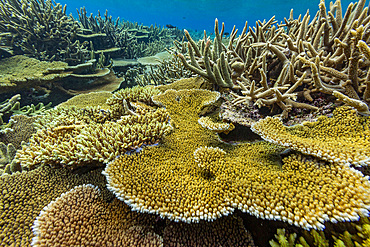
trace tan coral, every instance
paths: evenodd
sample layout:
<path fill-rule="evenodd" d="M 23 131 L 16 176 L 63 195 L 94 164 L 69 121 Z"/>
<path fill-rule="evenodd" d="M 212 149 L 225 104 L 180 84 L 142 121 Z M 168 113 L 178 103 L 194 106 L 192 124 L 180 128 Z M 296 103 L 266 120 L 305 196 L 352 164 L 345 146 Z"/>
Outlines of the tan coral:
<path fill-rule="evenodd" d="M 101 92 L 89 92 L 91 93 L 77 95 L 62 103 L 57 106 L 62 107 L 70 107 L 85 108 L 88 106 L 96 106 L 98 105 L 102 107 L 102 109 L 106 109 L 105 110 L 109 109 L 109 105 L 106 104 L 107 99 L 112 96 L 112 92 L 103 91 L 99 91 Z"/>
<path fill-rule="evenodd" d="M 226 134 L 233 130 L 235 127 L 232 123 L 220 122 L 215 122 L 209 117 L 202 117 L 198 119 L 198 123 L 204 128 L 206 128 L 210 130 L 212 130 L 218 133 L 226 133 Z"/>
<path fill-rule="evenodd" d="M 326 220 L 331 222 L 356 220 L 361 213 L 367 214 L 370 207 L 370 181 L 360 173 L 346 166 L 331 164 L 316 160 L 308 160 L 299 156 L 289 156 L 280 163 L 280 153 L 285 149 L 264 141 L 260 142 L 232 145 L 221 142 L 215 132 L 201 127 L 197 122 L 200 113 L 205 104 L 217 101 L 219 94 L 203 90 L 169 90 L 153 98 L 153 102 L 164 105 L 170 114 L 174 129 L 159 145 L 144 148 L 141 152 L 122 156 L 108 164 L 104 172 L 107 178 L 109 189 L 115 193 L 118 198 L 126 202 L 135 211 L 157 214 L 175 221 L 196 222 L 203 220 L 211 221 L 233 212 L 236 208 L 263 219 L 280 220 L 307 229 L 322 229 Z M 198 164 L 212 164 L 213 174 L 206 173 Z M 198 149 L 195 160 L 193 152 Z"/>
<path fill-rule="evenodd" d="M 0 135 L 0 142 L 2 142 L 6 144 L 12 143 L 16 149 L 21 149 L 21 146 L 22 142 L 28 142 L 29 138 L 36 132 L 36 129 L 33 124 L 34 124 L 35 120 L 39 118 L 40 117 L 35 116 L 31 117 L 23 115 L 12 115 L 7 125 L 7 131 L 2 132 Z"/>
<path fill-rule="evenodd" d="M 151 247 L 162 246 L 162 239 L 149 228 L 151 222 L 154 222 L 155 217 L 146 215 L 140 215 L 134 212 L 131 212 L 128 206 L 116 199 L 109 203 L 105 202 L 102 197 L 99 189 L 91 184 L 78 186 L 67 192 L 45 206 L 35 221 L 32 228 L 35 235 L 31 245 L 40 247 L 45 246 L 80 246 L 84 245 L 91 246 L 146 246 Z"/>
<path fill-rule="evenodd" d="M 252 130 L 266 140 L 301 152 L 307 154 L 335 163 L 346 164 L 351 164 L 357 166 L 366 166 L 370 164 L 370 118 L 366 117 L 358 116 L 355 110 L 350 107 L 346 106 L 335 109 L 332 118 L 324 117 L 319 117 L 316 122 L 306 122 L 300 125 L 289 127 L 285 127 L 280 120 L 276 118 L 268 117 L 252 125 Z"/>
<path fill-rule="evenodd" d="M 157 89 L 152 86 L 140 87 L 142 86 L 136 86 L 132 88 L 128 88 L 120 90 L 115 93 L 109 98 L 108 98 L 106 104 L 110 105 L 111 109 L 114 114 L 115 117 L 119 118 L 120 116 L 127 115 L 127 113 L 124 108 L 122 103 L 124 99 L 128 102 L 135 102 L 139 101 L 148 105 L 152 105 L 153 104 L 151 98 L 151 97 L 160 93 L 161 91 Z"/>
<path fill-rule="evenodd" d="M 69 76 L 70 72 L 63 72 L 67 67 L 67 63 L 61 62 L 41 62 L 36 59 L 20 55 L 19 55 L 8 58 L 2 59 L 0 63 L 0 70 L 1 74 L 0 79 L 1 85 L 0 87 L 2 92 L 9 92 L 26 88 L 34 87 L 38 85 L 45 84 L 49 83 L 55 80 L 63 78 Z"/>
<path fill-rule="evenodd" d="M 198 147 L 194 152 L 194 160 L 198 165 L 201 168 L 207 173 L 209 173 L 210 176 L 214 176 L 217 172 L 218 168 L 226 160 L 224 160 L 226 153 L 225 151 L 218 147 Z"/>
<path fill-rule="evenodd" d="M 106 121 L 103 123 L 97 123 L 90 119 L 86 115 L 86 121 L 80 116 L 73 118 L 74 111 L 70 109 L 66 110 L 66 115 L 60 115 L 64 118 L 53 120 L 58 124 L 54 125 L 49 123 L 49 127 L 40 128 L 32 137 L 27 145 L 17 152 L 16 159 L 22 166 L 28 169 L 32 169 L 40 164 L 49 164 L 55 166 L 66 166 L 72 169 L 91 163 L 98 162 L 102 165 L 114 160 L 118 156 L 132 150 L 139 148 L 143 145 L 148 145 L 157 143 L 161 138 L 171 130 L 168 113 L 162 108 L 155 110 L 141 110 L 142 115 L 133 115 L 125 116 L 116 122 L 112 121 Z"/>
<path fill-rule="evenodd" d="M 84 174 L 77 175 L 70 172 L 65 169 L 60 169 L 56 170 L 45 166 L 32 171 L 0 176 L 0 183 L 1 192 L 0 201 L 0 213 L 1 217 L 0 222 L 0 246 L 30 246 L 33 235 L 31 228 L 36 217 L 44 207 L 63 193 L 68 191 L 75 186 L 87 183 L 93 184 L 103 190 L 102 195 L 105 200 L 111 199 L 112 197 L 105 188 L 105 178 L 100 174 L 101 170 L 98 169 Z"/>

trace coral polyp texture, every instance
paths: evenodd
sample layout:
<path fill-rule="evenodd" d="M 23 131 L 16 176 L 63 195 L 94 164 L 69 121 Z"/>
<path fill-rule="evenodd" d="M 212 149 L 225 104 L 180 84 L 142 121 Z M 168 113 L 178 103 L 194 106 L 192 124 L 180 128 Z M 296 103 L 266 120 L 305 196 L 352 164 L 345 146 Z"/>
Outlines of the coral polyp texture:
<path fill-rule="evenodd" d="M 104 201 L 98 188 L 90 184 L 78 186 L 63 194 L 43 208 L 40 214 L 36 219 L 32 228 L 35 235 L 31 245 L 40 247 L 43 246 L 147 246 L 149 247 L 162 246 L 163 239 L 149 229 L 150 223 L 155 221 L 155 217 L 137 213 L 130 211 L 129 207 L 119 200 L 115 199 L 110 203 Z"/>
<path fill-rule="evenodd" d="M 68 191 L 73 187 L 87 183 L 97 186 L 101 189 L 105 187 L 106 179 L 101 174 L 101 169 L 96 170 L 83 174 L 74 174 L 65 169 L 53 169 L 47 166 L 44 166 L 29 172 L 16 173 L 11 175 L 4 175 L 0 177 L 0 186 L 1 190 L 0 203 L 0 213 L 1 217 L 0 222 L 0 246 L 30 246 L 33 235 L 31 228 L 35 219 L 43 208 L 62 194 Z M 105 201 L 112 198 L 111 193 L 104 188 L 102 195 Z"/>
<path fill-rule="evenodd" d="M 220 122 L 215 122 L 209 117 L 202 117 L 198 119 L 198 123 L 203 127 L 214 131 L 219 133 L 224 132 L 224 133 L 228 133 L 234 129 L 235 128 L 233 124 L 232 123 Z"/>
<path fill-rule="evenodd" d="M 118 156 L 126 152 L 134 150 L 144 145 L 149 145 L 157 143 L 163 135 L 167 134 L 172 128 L 169 122 L 169 115 L 165 109 L 152 107 L 137 106 L 137 109 L 129 109 L 128 103 L 125 99 L 132 99 L 133 90 L 125 90 L 132 93 L 125 98 L 121 98 L 122 112 L 119 110 L 103 109 L 99 106 L 88 106 L 84 108 L 68 107 L 59 107 L 46 112 L 36 123 L 38 130 L 22 148 L 17 153 L 15 158 L 16 162 L 26 169 L 33 169 L 41 164 L 48 164 L 55 167 L 60 166 L 65 166 L 73 169 L 90 164 L 101 166 L 113 160 Z M 138 93 L 145 91 L 145 89 L 137 89 Z M 110 104 L 104 107 L 109 108 Z M 115 93 L 109 99 L 114 97 Z M 146 95 L 145 98 L 150 96 Z"/>
<path fill-rule="evenodd" d="M 351 164 L 355 166 L 366 166 L 370 164 L 370 118 L 358 115 L 357 111 L 350 107 L 346 106 L 335 109 L 333 113 L 333 117 L 319 117 L 316 122 L 305 122 L 299 125 L 286 128 L 278 118 L 268 117 L 252 125 L 252 130 L 266 140 L 299 151 L 303 153 L 312 155 L 327 161 L 343 164 Z"/>
<path fill-rule="evenodd" d="M 22 149 L 17 152 L 16 159 L 22 166 L 28 169 L 32 169 L 40 164 L 49 164 L 55 166 L 66 166 L 72 169 L 91 163 L 96 162 L 103 164 L 113 161 L 116 157 L 127 152 L 138 148 L 144 145 L 155 144 L 160 138 L 171 130 L 171 126 L 169 123 L 169 116 L 165 109 L 161 108 L 155 110 L 140 110 L 141 114 L 125 116 L 115 122 L 106 120 L 103 124 L 92 121 L 88 123 L 82 121 L 79 123 L 75 122 L 64 124 L 64 119 L 60 119 L 61 123 L 56 126 L 52 127 L 41 128 L 33 135 L 28 144 L 23 146 Z M 67 119 L 72 115 L 66 114 Z M 68 113 L 73 111 L 66 110 Z"/>
<path fill-rule="evenodd" d="M 114 192 L 118 198 L 124 201 L 136 211 L 159 214 L 162 218 L 168 218 L 175 221 L 196 222 L 203 220 L 211 221 L 233 212 L 236 208 L 263 219 L 280 220 L 307 229 L 323 229 L 326 221 L 334 222 L 356 220 L 362 214 L 367 214 L 370 207 L 370 181 L 359 172 L 349 167 L 294 155 L 288 156 L 280 164 L 282 147 L 264 141 L 253 143 L 232 145 L 221 142 L 214 131 L 204 128 L 197 122 L 202 108 L 218 99 L 220 93 L 203 90 L 169 90 L 153 97 L 153 101 L 164 106 L 169 113 L 174 130 L 164 138 L 159 145 L 144 148 L 141 152 L 122 156 L 108 164 L 104 172 L 108 182 L 108 188 Z"/>
<path fill-rule="evenodd" d="M 114 116 L 120 116 L 128 114 L 128 112 L 124 110 L 124 105 L 122 104 L 123 100 L 127 101 L 128 102 L 140 102 L 144 103 L 148 105 L 153 105 L 153 103 L 151 99 L 151 97 L 160 93 L 161 91 L 157 89 L 152 86 L 140 87 L 142 86 L 136 86 L 132 88 L 128 88 L 120 90 L 107 99 L 107 102 L 114 113 Z"/>
<path fill-rule="evenodd" d="M 250 247 L 254 247 L 255 245 L 251 235 L 245 228 L 241 218 L 233 215 L 231 216 L 223 217 L 212 222 L 207 222 L 203 221 L 197 224 L 189 224 L 182 222 L 171 222 L 164 230 L 164 245 L 169 247 L 176 246 L 186 246 L 206 246 L 210 247 L 215 246 L 229 246 Z"/>

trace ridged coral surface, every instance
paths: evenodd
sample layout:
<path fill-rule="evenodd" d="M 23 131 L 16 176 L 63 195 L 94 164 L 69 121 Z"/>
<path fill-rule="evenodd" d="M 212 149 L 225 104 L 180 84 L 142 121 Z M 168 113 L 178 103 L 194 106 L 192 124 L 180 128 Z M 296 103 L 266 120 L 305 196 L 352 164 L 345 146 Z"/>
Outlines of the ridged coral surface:
<path fill-rule="evenodd" d="M 291 127 L 285 127 L 278 118 L 268 117 L 256 123 L 252 126 L 252 130 L 266 140 L 292 149 L 307 154 L 312 155 L 324 160 L 342 164 L 351 164 L 357 166 L 366 166 L 370 164 L 370 117 L 359 116 L 351 107 L 346 106 L 335 109 L 333 113 L 333 117 L 319 117 L 316 122 L 306 122 L 302 124 Z"/>
<path fill-rule="evenodd" d="M 75 186 L 86 183 L 90 183 L 104 189 L 105 179 L 100 173 L 101 170 L 97 170 L 81 175 L 74 174 L 64 169 L 54 169 L 44 166 L 29 172 L 18 173 L 11 175 L 4 175 L 0 177 L 0 186 L 1 190 L 0 203 L 0 246 L 29 246 L 33 235 L 31 228 L 36 217 L 45 206 L 55 199 Z M 103 193 L 105 199 L 110 198 L 107 191 Z"/>
<path fill-rule="evenodd" d="M 330 164 L 314 159 L 310 159 L 297 155 L 291 155 L 279 162 L 282 148 L 264 141 L 250 144 L 229 145 L 221 142 L 213 131 L 203 128 L 197 122 L 201 108 L 218 99 L 218 93 L 202 90 L 169 90 L 164 93 L 153 97 L 153 101 L 165 106 L 171 117 L 174 131 L 163 139 L 161 144 L 143 149 L 140 153 L 125 155 L 108 164 L 104 172 L 108 181 L 108 188 L 114 192 L 119 199 L 123 200 L 136 211 L 160 214 L 161 217 L 177 221 L 197 222 L 203 219 L 210 221 L 232 213 L 235 208 L 264 219 L 281 220 L 308 229 L 312 228 L 323 229 L 325 221 L 345 221 L 358 219 L 360 213 L 367 213 L 370 206 L 370 182 L 362 174 L 348 167 L 337 164 Z M 194 151 L 202 147 L 220 148 L 226 153 L 224 157 L 208 160 L 211 155 L 204 155 L 194 158 Z M 213 165 L 206 174 L 200 164 Z M 214 149 L 209 149 L 212 155 Z"/>
<path fill-rule="evenodd" d="M 45 206 L 36 220 L 33 226 L 33 231 L 35 235 L 32 242 L 32 246 L 138 246 L 146 246 L 151 247 L 162 246 L 162 239 L 158 236 L 147 226 L 150 222 L 155 220 L 155 217 L 145 215 L 141 215 L 131 211 L 124 203 L 116 199 L 110 203 L 104 201 L 98 188 L 90 184 L 78 186 L 63 194 L 54 201 Z"/>

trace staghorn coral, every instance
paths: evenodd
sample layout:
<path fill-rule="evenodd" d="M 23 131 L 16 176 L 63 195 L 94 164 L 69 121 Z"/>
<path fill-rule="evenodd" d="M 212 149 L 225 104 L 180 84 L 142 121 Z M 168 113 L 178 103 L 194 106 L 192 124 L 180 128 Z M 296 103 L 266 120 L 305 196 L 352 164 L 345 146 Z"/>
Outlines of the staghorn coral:
<path fill-rule="evenodd" d="M 252 125 L 252 130 L 266 140 L 301 152 L 307 154 L 315 156 L 321 159 L 336 163 L 345 164 L 350 164 L 356 166 L 366 166 L 370 164 L 370 128 L 370 118 L 359 116 L 353 108 L 345 106 L 334 110 L 332 118 L 326 117 L 319 117 L 316 122 L 304 122 L 303 124 L 290 127 L 285 127 L 280 120 L 276 118 L 268 117 Z"/>
<path fill-rule="evenodd" d="M 141 152 L 122 156 L 108 164 L 104 172 L 108 181 L 108 188 L 114 192 L 118 198 L 124 201 L 136 211 L 154 213 L 174 221 L 197 222 L 204 220 L 210 221 L 231 213 L 237 208 L 252 215 L 265 219 L 280 220 L 307 229 L 324 229 L 324 221 L 348 221 L 358 219 L 360 214 L 367 213 L 370 206 L 369 193 L 370 183 L 362 174 L 347 166 L 342 166 L 335 163 L 330 164 L 314 159 L 309 159 L 296 155 L 289 156 L 280 163 L 280 147 L 264 142 L 230 145 L 219 141 L 217 134 L 197 124 L 198 116 L 204 106 L 215 102 L 219 97 L 220 93 L 194 89 L 176 91 L 170 90 L 153 97 L 153 101 L 166 107 L 170 115 L 174 129 L 158 146 L 146 147 Z M 206 164 L 206 169 L 211 172 L 206 172 L 197 164 Z M 202 150 L 203 155 L 197 155 L 194 159 L 194 151 L 198 152 Z M 214 158 L 214 151 L 218 154 L 227 153 L 217 158 Z"/>
<path fill-rule="evenodd" d="M 367 43 L 369 39 L 369 12 L 364 0 L 349 5 L 343 17 L 340 0 L 330 5 L 330 9 L 326 9 L 325 2 L 321 0 L 319 6 L 319 11 L 312 17 L 309 12 L 294 20 L 292 10 L 289 18 L 284 19 L 284 23 L 278 24 L 274 17 L 266 21 L 258 21 L 254 27 L 245 26 L 238 37 L 235 26 L 231 32 L 229 40 L 223 40 L 224 24 L 219 31 L 219 21 L 215 21 L 215 36 L 213 43 L 205 32 L 203 39 L 196 41 L 185 31 L 188 42 L 177 46 L 178 55 L 186 68 L 208 80 L 217 86 L 230 88 L 229 92 L 232 104 L 242 106 L 239 108 L 249 108 L 250 104 L 259 108 L 258 113 L 262 115 L 275 115 L 280 114 L 284 118 L 293 117 L 301 111 L 307 113 L 323 109 L 316 106 L 315 102 L 323 98 L 327 105 L 334 100 L 333 94 L 344 102 L 359 106 L 358 110 L 368 114 L 368 101 L 370 93 L 369 74 L 370 49 Z"/>
<path fill-rule="evenodd" d="M 13 174 L 0 177 L 0 186 L 2 193 L 0 197 L 0 213 L 1 217 L 0 232 L 0 246 L 30 246 L 33 235 L 31 228 L 35 218 L 45 206 L 55 199 L 75 186 L 88 183 L 98 186 L 103 191 L 102 195 L 105 200 L 109 200 L 113 196 L 105 189 L 105 178 L 100 174 L 102 170 L 95 170 L 85 174 L 73 174 L 65 169 L 53 169 L 47 166 L 43 166 L 33 171 Z"/>
<path fill-rule="evenodd" d="M 6 145 L 2 142 L 0 142 L 0 168 L 2 169 L 13 160 L 16 152 L 16 150 L 13 144 L 9 143 L 10 144 Z"/>
<path fill-rule="evenodd" d="M 20 105 L 19 101 L 21 97 L 18 93 L 10 98 L 2 102 L 1 101 L 0 108 L 0 125 L 3 125 L 3 118 L 2 120 L 3 115 L 11 112 L 12 113 L 14 109 L 19 109 L 19 105 Z"/>
<path fill-rule="evenodd" d="M 92 51 L 97 54 L 102 53 L 106 54 L 113 58 L 117 57 L 129 59 L 142 57 L 145 56 L 150 56 L 163 51 L 171 45 L 173 40 L 182 38 L 182 33 L 178 30 L 174 30 L 166 29 L 157 25 L 145 26 L 142 24 L 134 23 L 127 21 L 120 21 L 119 18 L 113 20 L 112 16 L 108 16 L 108 10 L 104 14 L 104 18 L 98 11 L 98 15 L 94 16 L 91 13 L 89 17 L 85 8 L 83 7 L 78 11 L 79 23 L 81 28 L 79 33 L 76 34 L 81 41 L 90 41 L 93 45 Z"/>
<path fill-rule="evenodd" d="M 162 239 L 158 235 L 154 233 L 150 227 L 155 221 L 155 217 L 137 213 L 130 211 L 129 207 L 122 202 L 116 199 L 109 203 L 104 200 L 99 189 L 91 184 L 77 186 L 69 191 L 64 193 L 44 207 L 34 223 L 32 229 L 35 235 L 32 241 L 32 246 L 79 246 L 83 245 L 92 246 L 162 246 Z"/>
<path fill-rule="evenodd" d="M 49 0 L 31 0 L 27 1 L 19 0 L 1 0 L 0 18 L 1 22 L 0 27 L 0 32 L 5 34 L 2 40 L 6 40 L 6 44 L 10 47 L 15 55 L 24 54 L 46 61 L 61 60 L 77 63 L 82 63 L 88 58 L 89 54 L 85 45 L 76 40 L 76 34 L 79 29 L 79 23 L 66 14 L 66 5 L 62 5 Z"/>

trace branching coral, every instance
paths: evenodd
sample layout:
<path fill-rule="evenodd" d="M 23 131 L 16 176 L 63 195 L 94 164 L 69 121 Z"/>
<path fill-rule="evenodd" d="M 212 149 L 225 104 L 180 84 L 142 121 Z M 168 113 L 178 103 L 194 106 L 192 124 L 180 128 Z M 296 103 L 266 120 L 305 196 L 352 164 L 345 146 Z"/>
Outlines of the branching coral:
<path fill-rule="evenodd" d="M 122 89 L 118 91 L 109 98 L 107 100 L 107 104 L 109 105 L 113 112 L 115 117 L 119 117 L 128 114 L 128 112 L 125 112 L 123 101 L 124 100 L 127 102 L 140 102 L 144 103 L 148 105 L 153 105 L 153 103 L 151 99 L 151 97 L 160 93 L 160 90 L 157 89 L 151 86 L 142 87 L 140 86 L 135 86 L 137 87 Z"/>
<path fill-rule="evenodd" d="M 70 16 L 66 15 L 66 7 L 48 0 L 43 0 L 39 1 L 35 0 L 26 1 L 16 0 L 1 0 L 0 18 L 1 22 L 0 27 L 0 32 L 7 34 L 8 45 L 13 49 L 14 54 L 27 54 L 42 60 L 74 60 L 78 63 L 83 63 L 85 59 L 89 56 L 85 46 L 75 39 L 79 26 L 77 22 Z"/>
<path fill-rule="evenodd" d="M 266 140 L 299 151 L 303 153 L 312 155 L 327 161 L 343 164 L 351 164 L 357 166 L 366 166 L 370 164 L 370 118 L 360 116 L 350 107 L 342 107 L 334 110 L 332 118 L 325 117 L 321 117 L 315 122 L 306 122 L 300 125 L 289 127 L 285 127 L 280 120 L 276 118 L 268 117 L 252 125 L 252 130 Z"/>
<path fill-rule="evenodd" d="M 308 11 L 302 18 L 294 19 L 292 11 L 289 19 L 285 19 L 285 23 L 278 24 L 274 17 L 267 21 L 257 22 L 255 27 L 248 27 L 247 22 L 239 37 L 234 27 L 227 44 L 223 39 L 224 25 L 219 31 L 219 24 L 217 18 L 215 24 L 215 38 L 213 42 L 205 34 L 203 39 L 197 42 L 191 38 L 190 34 L 186 30 L 187 45 L 177 45 L 179 56 L 186 68 L 210 81 L 216 86 L 231 88 L 230 95 L 235 99 L 231 102 L 236 105 L 246 105 L 253 104 L 261 108 L 266 107 L 272 110 L 264 115 L 282 114 L 282 118 L 287 118 L 289 114 L 296 114 L 294 109 L 319 110 L 313 103 L 324 94 L 332 95 L 334 91 L 342 94 L 349 99 L 343 103 L 358 101 L 362 104 L 361 108 L 368 112 L 369 87 L 369 59 L 370 49 L 366 43 L 369 39 L 369 13 L 364 0 L 359 1 L 356 5 L 350 4 L 344 16 L 342 16 L 341 2 L 338 0 L 330 6 L 330 10 L 326 11 L 325 2 L 321 1 L 319 5 L 319 10 L 312 20 Z M 332 101 L 332 97 L 328 97 L 327 102 Z"/>
<path fill-rule="evenodd" d="M 181 32 L 175 32 L 156 25 L 148 26 L 141 25 L 137 23 L 133 23 L 126 21 L 120 21 L 119 18 L 113 20 L 112 16 L 109 16 L 107 10 L 102 17 L 99 11 L 97 16 L 92 15 L 88 16 L 85 8 L 81 8 L 78 12 L 78 15 L 82 32 L 76 34 L 81 40 L 90 41 L 93 43 L 93 49 L 98 54 L 101 52 L 108 54 L 108 50 L 110 57 L 122 57 L 128 59 L 137 58 L 145 56 L 150 56 L 163 51 L 170 46 L 173 40 L 182 38 Z"/>
<path fill-rule="evenodd" d="M 176 221 L 195 222 L 202 220 L 213 220 L 233 212 L 235 208 L 264 219 L 280 220 L 307 229 L 323 229 L 325 221 L 343 221 L 356 220 L 362 213 L 366 214 L 370 206 L 369 193 L 370 183 L 362 174 L 348 167 L 335 164 L 329 164 L 295 155 L 284 158 L 282 166 L 279 162 L 280 147 L 264 142 L 249 144 L 231 145 L 220 142 L 215 132 L 201 127 L 197 122 L 201 109 L 206 105 L 216 101 L 219 97 L 219 93 L 202 90 L 167 90 L 166 92 L 153 97 L 153 101 L 167 107 L 174 129 L 158 146 L 146 147 L 139 153 L 124 155 L 108 164 L 104 172 L 108 181 L 108 188 L 136 211 L 153 213 Z"/>
<path fill-rule="evenodd" d="M 8 164 L 12 161 L 15 155 L 16 151 L 15 147 L 11 143 L 7 145 L 3 144 L 5 143 L 0 142 L 0 168 L 2 169 Z"/>

